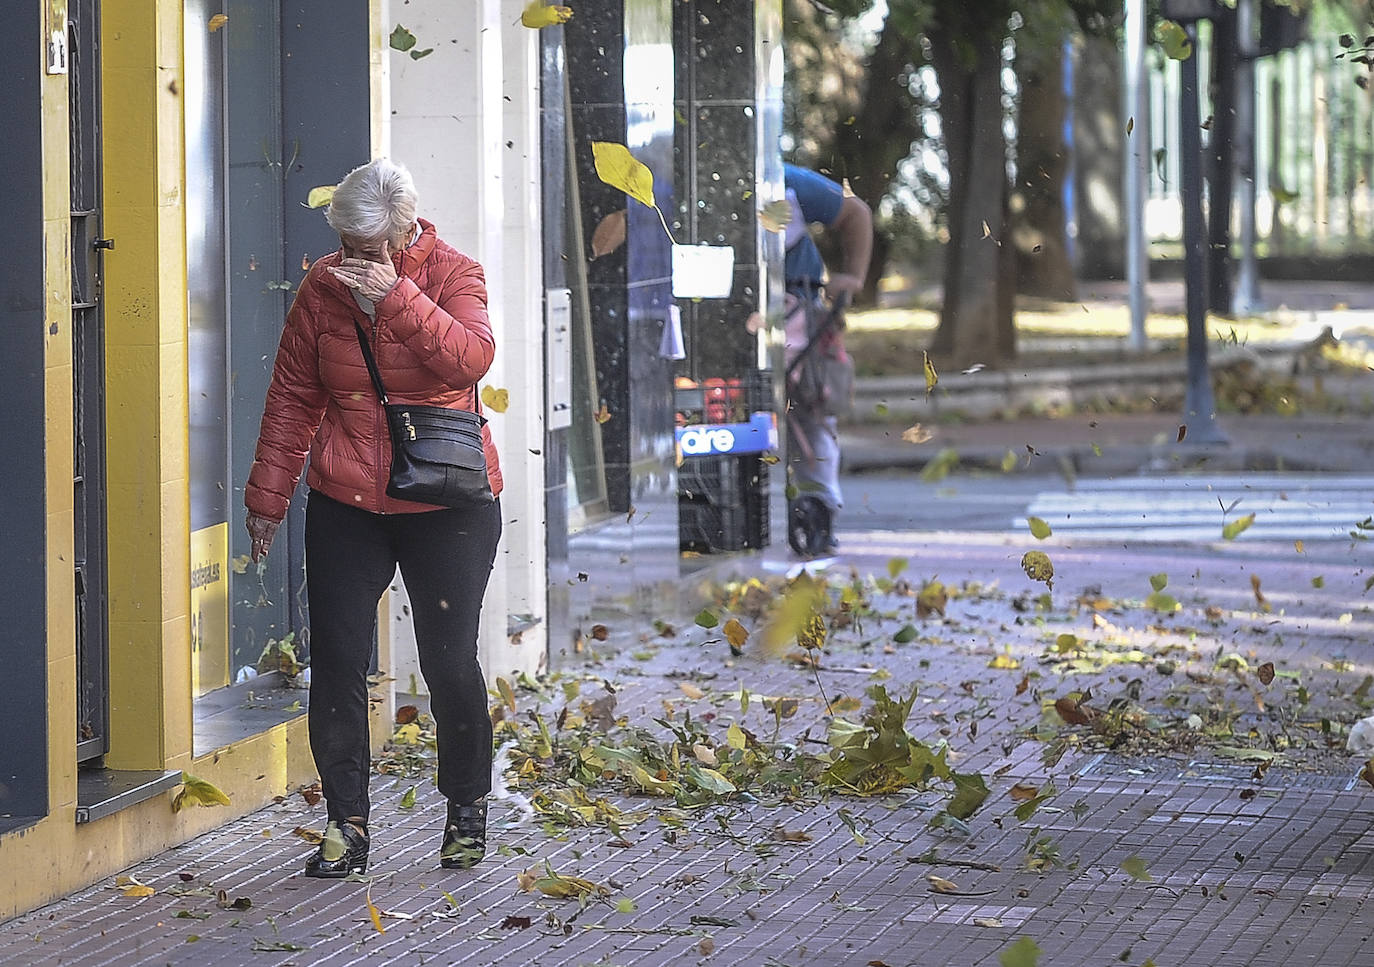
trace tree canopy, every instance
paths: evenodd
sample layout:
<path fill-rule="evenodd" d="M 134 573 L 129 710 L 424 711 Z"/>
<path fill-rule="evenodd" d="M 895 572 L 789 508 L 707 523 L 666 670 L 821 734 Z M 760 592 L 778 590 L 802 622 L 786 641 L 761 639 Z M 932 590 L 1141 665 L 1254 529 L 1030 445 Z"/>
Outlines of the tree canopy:
<path fill-rule="evenodd" d="M 902 210 L 892 190 L 896 180 L 938 212 L 936 226 L 944 243 L 943 301 L 940 327 L 932 350 L 950 361 L 996 363 L 1016 354 L 1010 316 L 1017 268 L 1008 239 L 1009 160 L 1013 158 L 1005 137 L 1007 105 L 1001 78 L 1011 37 L 1016 51 L 1059 47 L 1069 29 L 1112 30 L 1122 8 L 1119 0 L 890 0 L 877 33 L 863 46 L 856 37 L 858 21 L 874 12 L 873 0 L 839 0 L 826 6 L 809 0 L 787 0 L 788 80 L 787 126 L 797 158 L 846 181 L 874 210 Z M 919 163 L 904 181 L 897 175 L 914 150 L 939 159 L 938 171 Z M 891 240 L 879 234 L 868 292 L 872 295 Z M 938 115 L 938 128 L 927 129 L 928 108 Z"/>

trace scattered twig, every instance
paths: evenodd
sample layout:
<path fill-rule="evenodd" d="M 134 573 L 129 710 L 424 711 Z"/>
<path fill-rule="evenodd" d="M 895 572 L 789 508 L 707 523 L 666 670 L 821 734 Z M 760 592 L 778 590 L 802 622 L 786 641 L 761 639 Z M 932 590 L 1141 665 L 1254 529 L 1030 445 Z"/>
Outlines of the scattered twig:
<path fill-rule="evenodd" d="M 907 863 L 924 863 L 934 865 L 943 865 L 992 872 L 1002 872 L 999 865 L 976 861 L 953 859 L 940 857 L 934 848 L 918 856 L 906 856 Z"/>

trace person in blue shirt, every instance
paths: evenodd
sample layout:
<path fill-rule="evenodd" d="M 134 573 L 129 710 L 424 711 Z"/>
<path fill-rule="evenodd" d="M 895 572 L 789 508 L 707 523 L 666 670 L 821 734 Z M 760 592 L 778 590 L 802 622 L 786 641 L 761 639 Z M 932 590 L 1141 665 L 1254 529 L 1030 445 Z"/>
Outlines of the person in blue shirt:
<path fill-rule="evenodd" d="M 784 166 L 786 195 L 793 214 L 786 228 L 784 274 L 786 292 L 785 357 L 788 368 L 788 477 L 796 495 L 789 503 L 789 542 L 796 553 L 809 558 L 837 551 L 833 520 L 844 502 L 839 485 L 840 452 L 836 416 L 847 408 L 852 391 L 852 365 L 844 350 L 839 312 L 849 297 L 861 290 L 868 270 L 872 247 L 872 214 L 868 205 L 822 174 L 790 164 Z M 842 271 L 828 274 L 822 257 L 810 233 L 810 225 L 818 223 L 838 241 Z M 833 304 L 826 307 L 822 294 Z"/>

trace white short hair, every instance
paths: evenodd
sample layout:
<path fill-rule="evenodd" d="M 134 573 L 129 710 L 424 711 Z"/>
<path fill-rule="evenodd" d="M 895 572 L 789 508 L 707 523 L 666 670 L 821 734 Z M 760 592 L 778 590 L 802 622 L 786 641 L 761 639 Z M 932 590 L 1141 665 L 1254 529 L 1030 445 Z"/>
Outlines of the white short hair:
<path fill-rule="evenodd" d="M 392 240 L 406 232 L 416 220 L 417 194 L 412 177 L 404 166 L 385 158 L 379 158 L 352 170 L 337 186 L 325 214 L 328 224 L 338 234 L 368 240 L 384 238 Z"/>

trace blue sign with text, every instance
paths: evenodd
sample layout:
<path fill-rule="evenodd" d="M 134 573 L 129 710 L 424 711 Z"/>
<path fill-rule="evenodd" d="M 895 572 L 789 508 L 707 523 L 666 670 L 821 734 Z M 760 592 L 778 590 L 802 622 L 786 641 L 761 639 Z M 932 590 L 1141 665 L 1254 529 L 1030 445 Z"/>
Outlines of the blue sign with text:
<path fill-rule="evenodd" d="M 756 453 L 776 449 L 777 445 L 776 421 L 773 413 L 760 412 L 752 414 L 749 423 L 707 424 L 676 427 L 676 441 L 683 457 L 725 454 Z"/>

